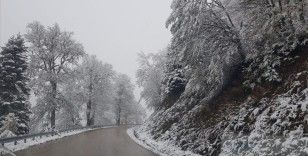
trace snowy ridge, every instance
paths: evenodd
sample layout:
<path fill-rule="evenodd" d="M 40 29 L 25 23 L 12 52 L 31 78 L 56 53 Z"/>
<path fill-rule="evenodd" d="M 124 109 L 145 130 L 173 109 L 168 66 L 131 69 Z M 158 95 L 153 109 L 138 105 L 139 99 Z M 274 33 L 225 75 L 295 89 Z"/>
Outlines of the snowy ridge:
<path fill-rule="evenodd" d="M 143 131 L 142 130 L 142 126 L 139 127 L 137 126 L 127 130 L 127 133 L 130 137 L 133 140 L 138 144 L 143 147 L 161 156 L 200 156 L 189 151 L 184 151 L 179 148 L 180 147 L 175 147 L 175 146 L 171 144 L 166 141 L 157 141 L 152 139 L 152 138 L 147 132 Z"/>

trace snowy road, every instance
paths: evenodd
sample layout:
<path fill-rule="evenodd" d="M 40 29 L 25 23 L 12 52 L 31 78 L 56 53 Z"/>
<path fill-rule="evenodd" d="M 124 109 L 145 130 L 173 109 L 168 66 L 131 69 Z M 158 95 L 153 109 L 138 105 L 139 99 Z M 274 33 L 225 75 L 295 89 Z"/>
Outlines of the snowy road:
<path fill-rule="evenodd" d="M 156 156 L 155 154 L 143 148 L 135 143 L 126 133 L 127 127 L 118 127 L 116 128 L 110 128 L 102 129 L 91 131 L 68 137 L 36 146 L 20 151 L 16 152 L 16 156 Z"/>

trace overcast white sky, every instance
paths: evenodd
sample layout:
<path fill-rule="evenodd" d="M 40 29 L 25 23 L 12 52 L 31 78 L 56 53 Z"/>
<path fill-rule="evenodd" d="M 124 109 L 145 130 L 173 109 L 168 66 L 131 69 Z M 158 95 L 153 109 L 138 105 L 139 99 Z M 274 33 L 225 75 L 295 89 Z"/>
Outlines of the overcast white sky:
<path fill-rule="evenodd" d="M 127 74 L 134 79 L 137 68 L 137 53 L 141 51 L 148 52 L 156 52 L 167 46 L 171 36 L 169 31 L 165 27 L 165 22 L 170 13 L 170 8 L 171 0 L 0 0 L 0 32 L 1 46 L 7 41 L 10 36 L 19 32 L 24 33 L 26 29 L 27 24 L 35 20 L 39 21 L 45 25 L 50 25 L 56 22 L 65 30 L 75 32 L 74 38 L 81 42 L 84 46 L 87 53 L 97 55 L 102 61 L 107 62 L 113 65 L 116 71 Z"/>

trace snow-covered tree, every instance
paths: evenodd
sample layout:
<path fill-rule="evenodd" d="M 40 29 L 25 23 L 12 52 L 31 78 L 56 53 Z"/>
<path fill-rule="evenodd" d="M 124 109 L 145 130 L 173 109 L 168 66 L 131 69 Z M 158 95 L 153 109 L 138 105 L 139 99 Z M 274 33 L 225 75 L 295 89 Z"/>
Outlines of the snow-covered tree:
<path fill-rule="evenodd" d="M 137 82 L 138 86 L 142 88 L 141 95 L 141 99 L 139 100 L 145 100 L 147 107 L 154 109 L 159 109 L 157 108 L 161 106 L 162 92 L 162 82 L 164 74 L 165 62 L 165 53 L 161 52 L 163 53 L 155 54 L 151 54 L 139 53 L 139 68 L 137 71 L 136 78 L 137 76 Z"/>
<path fill-rule="evenodd" d="M 306 20 L 307 20 L 307 1 L 297 0 L 292 1 L 274 0 L 250 0 L 252 1 L 245 0 L 241 0 L 234 3 L 236 12 L 242 16 L 238 16 L 242 22 L 242 36 L 249 44 L 250 50 L 250 54 L 247 61 L 249 65 L 245 70 L 248 79 L 245 83 L 250 86 L 254 86 L 256 83 L 260 83 L 265 81 L 270 82 L 280 82 L 281 78 L 279 73 L 276 69 L 286 62 L 284 61 L 291 59 L 291 54 L 295 51 L 298 46 L 302 46 L 308 43 L 307 37 L 308 35 Z"/>
<path fill-rule="evenodd" d="M 199 83 L 206 90 L 214 90 L 218 93 L 226 86 L 233 75 L 234 71 L 241 71 L 240 66 L 244 61 L 250 66 L 246 69 L 247 77 L 253 81 L 280 81 L 279 73 L 274 69 L 283 63 L 283 59 L 299 45 L 303 45 L 308 42 L 304 40 L 307 36 L 306 15 L 305 9 L 307 6 L 306 1 L 298 0 L 293 1 L 271 0 L 213 0 L 209 1 L 205 0 L 174 0 L 171 7 L 172 12 L 166 24 L 170 29 L 173 36 L 167 57 L 167 70 L 164 80 L 165 95 L 164 99 L 170 98 L 170 95 L 175 95 L 181 93 L 186 84 L 193 81 Z M 173 88 L 169 82 L 173 82 L 174 79 L 178 80 L 176 84 L 180 89 L 176 89 L 174 94 L 170 89 Z"/>
<path fill-rule="evenodd" d="M 171 4 L 172 12 L 166 23 L 173 35 L 170 53 L 175 53 L 176 59 L 197 66 L 203 63 L 206 58 L 207 62 L 211 61 L 211 57 L 218 55 L 225 56 L 221 59 L 228 59 L 233 54 L 241 55 L 241 59 L 244 59 L 245 55 L 239 33 L 239 29 L 237 21 L 236 22 L 228 11 L 228 3 L 223 0 L 215 0 L 211 1 L 203 0 L 176 0 Z"/>
<path fill-rule="evenodd" d="M 74 94 L 76 90 L 68 90 L 73 88 L 65 86 L 63 88 L 62 94 L 58 95 L 61 96 L 58 98 L 62 100 L 58 102 L 61 104 L 61 109 L 59 109 L 59 111 L 57 119 L 58 125 L 56 126 L 60 129 L 65 129 L 75 127 L 79 127 L 82 125 L 81 121 L 82 119 L 80 114 L 80 110 L 81 106 L 79 104 L 77 100 L 81 98 L 73 95 Z"/>
<path fill-rule="evenodd" d="M 37 108 L 41 109 L 40 115 L 45 115 L 47 112 L 49 115 L 51 128 L 55 128 L 56 124 L 56 112 L 61 106 L 61 102 L 62 100 L 59 92 L 59 88 L 61 84 L 61 80 L 70 75 L 72 66 L 76 64 L 80 57 L 84 55 L 83 46 L 72 38 L 73 34 L 72 32 L 61 31 L 59 26 L 56 24 L 50 27 L 46 28 L 38 22 L 33 22 L 28 25 L 28 31 L 25 36 L 27 40 L 30 44 L 29 54 L 30 58 L 30 69 L 29 73 L 32 79 L 31 82 L 32 88 L 34 89 L 34 93 L 40 97 L 39 99 Z"/>
<path fill-rule="evenodd" d="M 135 107 L 140 107 L 135 100 L 134 93 L 134 87 L 130 79 L 127 75 L 123 74 L 121 74 L 117 76 L 115 83 L 115 88 L 116 92 L 115 95 L 115 99 L 114 104 L 115 104 L 114 108 L 116 117 L 116 124 L 118 125 L 122 124 L 126 124 L 130 122 L 134 122 L 136 118 L 135 117 L 132 121 L 131 118 L 131 117 L 137 115 L 135 114 L 139 114 L 135 111 L 141 109 Z"/>
<path fill-rule="evenodd" d="M 28 87 L 28 79 L 26 76 L 26 71 L 28 67 L 26 60 L 26 48 L 24 44 L 24 40 L 20 34 L 15 37 L 10 38 L 7 44 L 2 49 L 0 57 L 0 102 L 0 127 L 3 126 L 1 121 L 5 119 L 8 114 L 13 114 L 16 120 L 17 125 L 17 129 L 12 133 L 16 133 L 17 135 L 26 134 L 29 132 L 29 127 L 28 125 L 30 112 L 29 107 L 29 101 L 28 101 L 30 89 Z"/>
<path fill-rule="evenodd" d="M 104 112 L 107 111 L 112 99 L 113 94 L 112 87 L 112 79 L 114 76 L 114 72 L 110 64 L 104 64 L 95 57 L 97 56 L 88 56 L 84 58 L 82 63 L 77 70 L 79 71 L 79 84 L 83 91 L 84 103 L 86 103 L 86 110 L 87 126 L 95 125 L 95 119 L 98 119 L 99 116 L 104 116 Z"/>
<path fill-rule="evenodd" d="M 210 1 L 204 0 L 174 0 L 172 3 L 172 12 L 166 23 L 167 27 L 169 27 L 173 36 L 167 56 L 167 65 L 166 74 L 164 80 L 165 95 L 164 97 L 165 105 L 171 105 L 182 93 L 185 89 L 186 84 L 193 81 L 200 84 L 204 89 L 206 91 L 212 91 L 219 93 L 228 82 L 234 70 L 236 70 L 246 58 L 246 54 L 245 43 L 242 39 L 240 31 L 241 25 L 239 21 L 230 12 L 230 1 L 226 0 L 214 0 Z"/>

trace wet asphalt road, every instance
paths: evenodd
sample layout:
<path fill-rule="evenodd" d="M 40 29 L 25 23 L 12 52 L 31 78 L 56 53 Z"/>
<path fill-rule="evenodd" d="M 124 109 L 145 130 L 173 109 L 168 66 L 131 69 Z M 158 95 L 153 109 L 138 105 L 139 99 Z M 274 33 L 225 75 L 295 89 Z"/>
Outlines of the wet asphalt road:
<path fill-rule="evenodd" d="M 126 133 L 127 127 L 118 127 L 116 128 L 109 128 L 90 131 L 67 137 L 43 144 L 31 147 L 25 150 L 20 151 L 16 152 L 16 156 L 158 156 L 153 153 L 135 143 Z"/>

